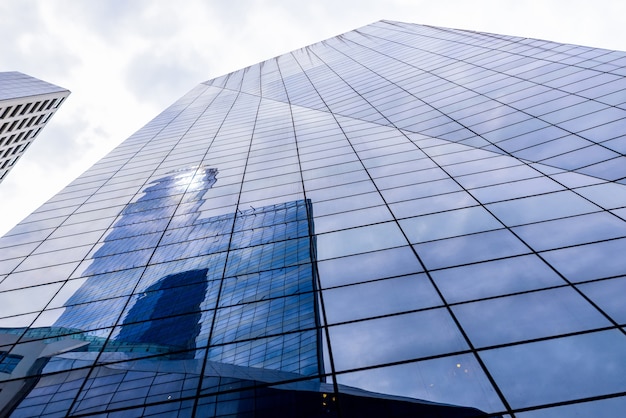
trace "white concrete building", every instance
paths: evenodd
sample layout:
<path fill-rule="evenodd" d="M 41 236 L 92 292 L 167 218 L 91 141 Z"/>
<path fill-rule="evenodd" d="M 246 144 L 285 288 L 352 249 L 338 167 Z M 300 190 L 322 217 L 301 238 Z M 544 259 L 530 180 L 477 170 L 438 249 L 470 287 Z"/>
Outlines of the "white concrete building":
<path fill-rule="evenodd" d="M 5 178 L 7 174 L 50 119 L 71 91 L 19 72 L 0 72 L 0 182 Z"/>

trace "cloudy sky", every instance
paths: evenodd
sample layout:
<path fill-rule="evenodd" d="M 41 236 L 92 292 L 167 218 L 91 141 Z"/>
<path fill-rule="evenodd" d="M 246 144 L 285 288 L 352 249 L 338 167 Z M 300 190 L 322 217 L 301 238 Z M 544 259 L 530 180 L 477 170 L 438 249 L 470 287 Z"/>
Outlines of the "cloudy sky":
<path fill-rule="evenodd" d="M 379 20 L 385 19 L 543 39 L 626 51 L 626 2 L 620 0 L 204 0 L 0 0 L 0 71 L 20 71 L 72 90 L 72 94 L 39 137 L 0 186 L 0 236 L 136 130 L 198 83 L 246 66 Z"/>

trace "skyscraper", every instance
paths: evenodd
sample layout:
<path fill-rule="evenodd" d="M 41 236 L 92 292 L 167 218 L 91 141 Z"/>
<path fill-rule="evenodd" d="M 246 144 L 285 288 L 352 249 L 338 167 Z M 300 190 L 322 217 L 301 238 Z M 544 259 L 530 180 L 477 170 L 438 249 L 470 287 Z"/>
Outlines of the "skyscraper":
<path fill-rule="evenodd" d="M 65 89 L 19 72 L 0 72 L 0 183 L 46 124 L 70 92 Z"/>
<path fill-rule="evenodd" d="M 382 21 L 199 84 L 0 239 L 0 381 L 3 412 L 18 416 L 364 416 L 488 416 L 525 417 L 615 416 L 626 408 L 626 310 L 622 300 L 626 281 L 626 53 L 515 37 Z"/>

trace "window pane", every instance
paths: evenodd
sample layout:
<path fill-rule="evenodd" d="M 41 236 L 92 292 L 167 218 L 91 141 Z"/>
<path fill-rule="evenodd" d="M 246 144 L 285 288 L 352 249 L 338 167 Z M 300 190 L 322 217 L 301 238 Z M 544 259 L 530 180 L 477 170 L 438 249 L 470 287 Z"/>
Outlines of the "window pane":
<path fill-rule="evenodd" d="M 447 302 L 452 303 L 495 296 L 504 294 L 536 289 L 564 284 L 563 280 L 545 263 L 535 255 L 527 255 L 448 269 L 432 271 L 432 276 Z"/>
<path fill-rule="evenodd" d="M 626 351 L 626 339 L 623 334 L 616 330 L 610 330 L 495 349 L 482 352 L 480 354 L 500 388 L 513 408 L 521 408 L 582 398 L 622 392 L 626 390 L 626 363 L 623 356 Z"/>
<path fill-rule="evenodd" d="M 576 292 L 569 287 L 541 291 L 453 306 L 453 310 L 470 339 L 477 347 L 501 344 L 592 329 L 612 325 L 598 311 Z"/>
<path fill-rule="evenodd" d="M 399 361 L 464 350 L 467 346 L 460 332 L 445 309 L 435 309 L 425 311 L 369 320 L 350 324 L 329 327 L 331 347 L 336 369 L 340 371 L 354 368 Z"/>

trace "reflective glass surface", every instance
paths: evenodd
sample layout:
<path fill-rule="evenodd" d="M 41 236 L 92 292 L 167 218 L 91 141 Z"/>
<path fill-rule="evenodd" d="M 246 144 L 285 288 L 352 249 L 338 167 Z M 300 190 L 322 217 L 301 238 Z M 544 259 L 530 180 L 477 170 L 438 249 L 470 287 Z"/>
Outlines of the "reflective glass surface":
<path fill-rule="evenodd" d="M 510 417 L 620 416 L 624 408 L 626 349 L 624 295 L 626 279 L 625 53 L 508 36 L 383 21 L 199 84 L 147 124 L 0 239 L 0 416 L 95 416 L 385 416 L 394 410 L 399 416 Z"/>

